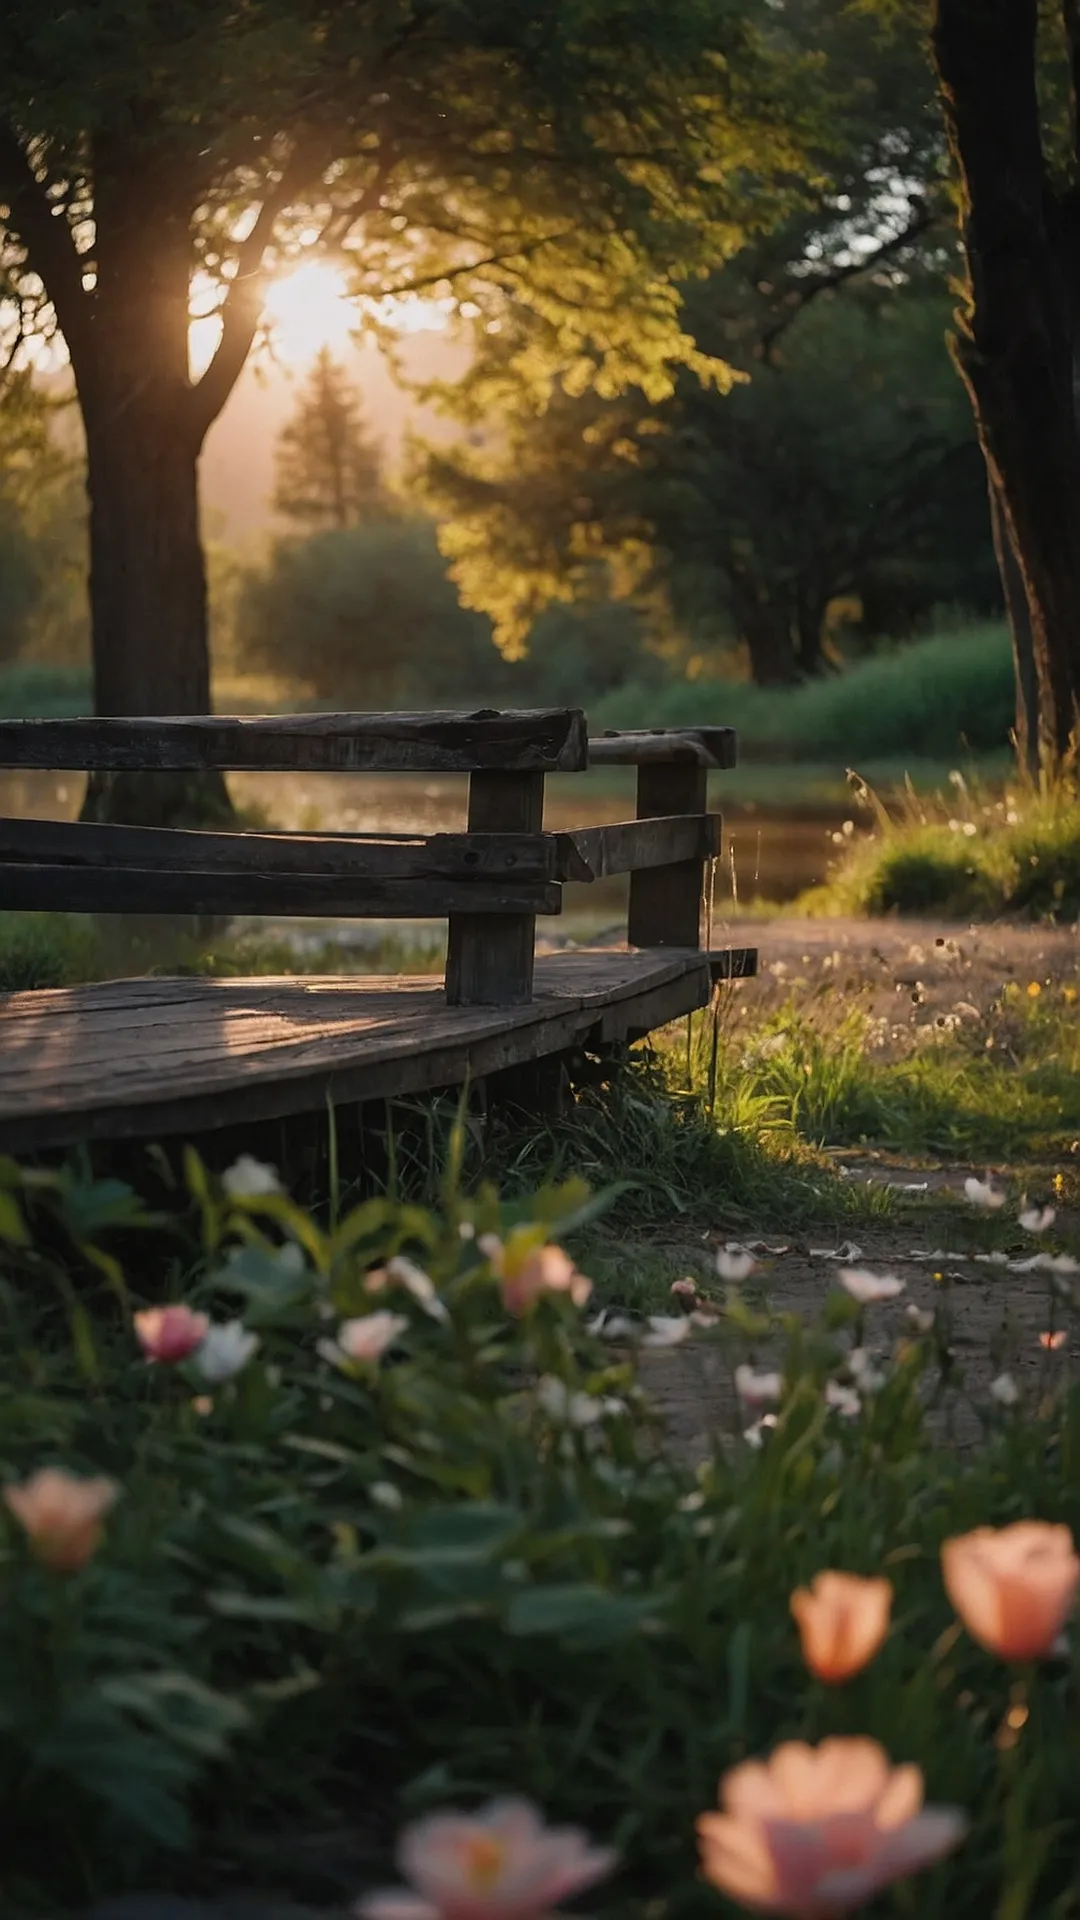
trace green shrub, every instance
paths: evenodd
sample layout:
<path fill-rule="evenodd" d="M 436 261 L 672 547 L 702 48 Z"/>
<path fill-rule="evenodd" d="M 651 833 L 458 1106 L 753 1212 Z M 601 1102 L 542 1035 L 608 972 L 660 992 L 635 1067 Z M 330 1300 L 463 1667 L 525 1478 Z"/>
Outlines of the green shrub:
<path fill-rule="evenodd" d="M 102 964 L 101 950 L 91 921 L 75 916 L 39 913 L 0 913 L 0 993 L 64 986 L 99 977 Z"/>
<path fill-rule="evenodd" d="M 873 654 L 836 672 L 791 688 L 764 689 L 737 682 L 708 679 L 678 682 L 658 691 L 628 687 L 595 704 L 590 716 L 597 726 L 731 724 L 739 730 L 741 747 L 750 754 L 858 766 L 861 761 L 907 755 L 915 759 L 954 758 L 966 750 L 981 752 L 1006 747 L 1014 720 L 1015 696 L 1011 651 L 1007 632 L 1002 625 L 988 624 L 938 634 Z"/>
<path fill-rule="evenodd" d="M 546 1190 L 508 1210 L 489 1193 L 465 1201 L 451 1178 L 439 1213 L 378 1199 L 319 1225 L 249 1162 L 218 1183 L 189 1154 L 183 1183 L 158 1159 L 166 1196 L 153 1215 L 119 1182 L 1 1168 L 0 1479 L 10 1485 L 47 1464 L 114 1479 L 121 1491 L 101 1543 L 78 1572 L 60 1573 L 35 1560 L 14 1514 L 0 1512 L 0 1783 L 5 1797 L 5 1912 L 50 1915 L 133 1884 L 198 1892 L 236 1877 L 336 1903 L 388 1875 L 392 1831 L 402 1816 L 513 1789 L 620 1849 L 624 1870 L 590 1902 L 601 1915 L 689 1917 L 718 1910 L 697 1878 L 692 1826 L 725 1768 L 786 1738 L 864 1731 L 925 1770 L 929 1796 L 968 1808 L 974 1829 L 962 1853 L 918 1883 L 923 1920 L 1069 1911 L 1079 1837 L 1077 1652 L 1023 1677 L 1026 1732 L 1003 1753 L 996 1738 L 1019 1678 L 957 1630 L 942 1587 L 937 1553 L 948 1535 L 1030 1514 L 1080 1527 L 1080 1391 L 1044 1395 L 1020 1416 L 979 1405 L 985 1441 L 963 1460 L 933 1437 L 960 1387 L 944 1301 L 932 1331 L 904 1342 L 853 1419 L 829 1410 L 822 1384 L 853 1372 L 852 1345 L 875 1337 L 849 1298 L 837 1294 L 819 1326 L 777 1325 L 732 1295 L 696 1338 L 720 1339 L 730 1356 L 786 1338 L 782 1406 L 756 1452 L 732 1434 L 697 1471 L 664 1451 L 626 1360 L 586 1329 L 569 1291 L 548 1292 L 518 1315 L 488 1259 L 487 1231 L 523 1259 L 552 1233 L 574 1237 L 590 1211 L 582 1189 Z M 828 1566 L 891 1577 L 895 1628 L 878 1658 L 845 1689 L 825 1689 L 804 1671 L 787 1607 L 792 1588 Z M 244 1321 L 260 1346 L 228 1380 L 208 1380 L 197 1358 L 147 1366 L 133 1338 L 132 1309 L 157 1296 Z M 374 1310 L 401 1316 L 382 1361 L 344 1367 L 327 1354 L 343 1322 Z M 928 1427 L 924 1387 L 944 1367 Z"/>
<path fill-rule="evenodd" d="M 850 834 L 826 884 L 801 898 L 800 908 L 810 913 L 912 913 L 963 919 L 1009 914 L 1070 920 L 1080 915 L 1080 797 L 1074 772 L 1067 770 L 1037 786 L 1021 783 L 994 800 L 956 771 L 951 774 L 952 794 L 922 797 L 910 788 L 895 814 L 857 783 L 857 797 L 871 806 L 875 825 L 866 835 Z"/>
<path fill-rule="evenodd" d="M 84 668 L 54 666 L 30 662 L 7 665 L 0 674 L 0 718 L 54 718 L 77 717 L 93 711 L 89 671 Z"/>

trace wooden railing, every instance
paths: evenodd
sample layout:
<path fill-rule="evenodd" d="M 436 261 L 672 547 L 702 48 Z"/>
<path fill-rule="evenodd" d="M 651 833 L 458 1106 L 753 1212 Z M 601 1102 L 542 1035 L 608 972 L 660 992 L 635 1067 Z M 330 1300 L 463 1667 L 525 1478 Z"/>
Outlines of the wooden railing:
<path fill-rule="evenodd" d="M 77 912 L 292 915 L 448 918 L 447 999 L 453 1005 L 516 1005 L 532 998 L 536 917 L 561 912 L 563 883 L 630 873 L 628 936 L 631 946 L 700 948 L 705 875 L 719 848 L 720 820 L 707 807 L 708 772 L 735 764 L 735 735 L 729 728 L 609 733 L 590 738 L 581 711 L 306 715 L 293 717 L 0 721 L 0 768 L 94 771 L 466 772 L 470 782 L 466 831 L 429 835 L 233 832 L 0 819 L 0 907 Z M 582 771 L 591 765 L 636 765 L 638 772 L 636 820 L 551 834 L 543 830 L 544 785 L 548 773 Z M 751 956 L 744 956 L 714 963 L 717 971 L 752 971 Z"/>

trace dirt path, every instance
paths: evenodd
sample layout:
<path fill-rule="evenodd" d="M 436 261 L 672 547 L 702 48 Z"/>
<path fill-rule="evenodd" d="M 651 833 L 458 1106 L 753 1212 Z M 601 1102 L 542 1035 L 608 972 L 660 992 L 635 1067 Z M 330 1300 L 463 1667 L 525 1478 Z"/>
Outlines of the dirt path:
<path fill-rule="evenodd" d="M 907 1306 L 938 1312 L 948 1327 L 948 1343 L 970 1398 L 985 1399 L 990 1383 L 1006 1371 L 1029 1400 L 1073 1373 L 1080 1335 L 1069 1332 L 1061 1347 L 1044 1348 L 1039 1336 L 1066 1325 L 1050 1272 L 1015 1270 L 1038 1249 L 1080 1255 L 1080 1219 L 1060 1211 L 1050 1239 L 1033 1241 L 1017 1223 L 1014 1204 L 995 1221 L 995 1229 L 964 1200 L 964 1179 L 988 1171 L 968 1164 L 903 1160 L 881 1152 L 846 1151 L 836 1156 L 851 1181 L 890 1185 L 897 1193 L 894 1218 L 854 1232 L 855 1247 L 839 1245 L 830 1233 L 780 1237 L 764 1217 L 747 1229 L 746 1240 L 764 1242 L 751 1288 L 776 1311 L 816 1316 L 843 1263 L 891 1272 L 906 1283 L 900 1300 L 868 1311 L 867 1340 L 882 1358 L 909 1332 Z M 1080 934 L 1077 930 L 1008 925 L 965 927 L 929 921 L 734 921 L 725 932 L 734 944 L 756 944 L 760 951 L 760 978 L 739 988 L 734 1015 L 756 1023 L 795 996 L 801 1009 L 834 1008 L 837 994 L 878 1022 L 883 1054 L 907 1049 L 921 1027 L 949 1028 L 983 1021 L 1009 981 L 1031 994 L 1080 981 Z M 695 1458 L 703 1456 L 716 1432 L 739 1426 L 729 1362 L 716 1349 L 691 1343 L 645 1357 L 644 1376 L 677 1445 Z M 690 1271 L 701 1277 L 718 1236 L 680 1245 Z M 960 1438 L 973 1438 L 978 1425 L 968 1418 Z M 758 1350 L 759 1365 L 776 1359 L 776 1351 Z M 994 1177 L 1008 1183 L 1010 1168 L 993 1168 Z"/>

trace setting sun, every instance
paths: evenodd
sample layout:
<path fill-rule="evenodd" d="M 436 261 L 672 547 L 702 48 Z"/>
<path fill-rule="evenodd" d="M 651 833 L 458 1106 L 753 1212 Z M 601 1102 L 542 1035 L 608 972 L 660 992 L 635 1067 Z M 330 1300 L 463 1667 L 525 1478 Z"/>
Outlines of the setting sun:
<path fill-rule="evenodd" d="M 364 312 L 401 334 L 444 330 L 454 303 L 448 298 L 433 299 L 410 295 L 358 301 L 348 295 L 346 278 L 340 269 L 324 261 L 308 260 L 270 281 L 263 307 L 270 350 L 286 367 L 305 368 L 324 347 L 336 356 L 344 355 L 354 345 Z M 193 376 L 197 378 L 212 359 L 222 328 L 215 304 L 200 312 L 199 292 L 212 290 L 195 288 L 195 310 L 190 329 L 190 356 Z"/>
<path fill-rule="evenodd" d="M 338 356 L 347 349 L 359 319 L 355 304 L 348 298 L 345 279 L 339 270 L 324 262 L 308 261 L 270 283 L 263 311 L 273 352 L 288 365 L 305 365 L 325 347 Z"/>

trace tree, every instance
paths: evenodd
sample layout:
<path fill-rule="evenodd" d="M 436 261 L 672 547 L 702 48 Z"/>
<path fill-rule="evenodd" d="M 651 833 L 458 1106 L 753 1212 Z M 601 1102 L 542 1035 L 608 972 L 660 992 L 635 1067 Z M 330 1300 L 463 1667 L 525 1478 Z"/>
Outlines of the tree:
<path fill-rule="evenodd" d="M 569 400 L 547 410 L 485 473 L 467 453 L 432 458 L 427 483 L 450 516 L 469 597 L 503 615 L 513 641 L 546 596 L 576 591 L 603 551 L 622 575 L 624 590 L 661 587 L 678 623 L 706 635 L 734 634 L 746 647 L 752 676 L 760 685 L 787 681 L 822 668 L 829 605 L 842 597 L 862 602 L 867 631 L 902 633 L 935 604 L 960 601 L 981 609 L 999 604 L 982 462 L 964 395 L 943 340 L 949 301 L 939 290 L 887 291 L 852 281 L 808 304 L 745 383 L 723 393 L 685 377 L 672 400 L 657 410 L 621 401 Z M 689 302 L 688 315 L 704 348 L 716 348 L 714 298 L 707 286 Z"/>
<path fill-rule="evenodd" d="M 943 350 L 947 311 L 939 287 L 957 252 L 948 221 L 947 158 L 925 38 L 884 34 L 876 18 L 842 0 L 805 0 L 799 9 L 777 9 L 775 30 L 795 64 L 813 52 L 821 137 L 783 220 L 755 236 L 719 271 L 686 290 L 685 321 L 707 369 L 735 368 L 740 381 L 680 375 L 675 395 L 658 406 L 565 391 L 550 402 L 515 379 L 543 323 L 528 315 L 484 344 L 466 383 L 475 442 L 431 458 L 425 485 L 448 524 L 443 539 L 465 599 L 492 612 L 503 645 L 518 648 L 545 601 L 572 595 L 601 552 L 616 557 L 624 586 L 657 578 L 726 618 L 745 640 L 758 679 L 782 680 L 819 664 L 823 611 L 832 596 L 857 592 L 899 625 L 936 590 L 943 599 L 959 585 L 984 602 L 992 559 L 979 458 L 962 393 Z M 510 422 L 492 439 L 482 429 L 496 402 L 508 410 Z M 907 610 L 897 594 L 898 557 L 910 560 Z M 949 540 L 967 557 L 966 576 L 950 563 Z"/>
<path fill-rule="evenodd" d="M 1080 6 L 1069 0 L 1050 11 L 1034 0 L 934 0 L 932 41 L 959 184 L 960 225 L 967 268 L 966 300 L 958 318 L 956 357 L 973 405 L 988 470 L 1016 652 L 1022 725 L 1052 760 L 1068 750 L 1080 700 L 1080 427 L 1077 420 L 1076 373 L 1080 348 Z M 1030 653 L 1038 713 L 1033 727 L 1023 697 Z"/>
<path fill-rule="evenodd" d="M 672 277 L 723 251 L 751 203 L 796 169 L 803 111 L 780 83 L 736 0 L 552 0 L 539 11 L 492 0 L 371 0 L 362 7 L 312 0 L 102 0 L 81 8 L 62 0 L 10 0 L 0 15 L 0 195 L 3 259 L 34 325 L 59 327 L 71 358 L 87 440 L 95 703 L 100 713 L 205 712 L 209 705 L 205 572 L 199 536 L 197 470 L 200 448 L 245 363 L 259 329 L 264 278 L 301 243 L 338 249 L 359 297 L 439 286 L 458 290 L 461 313 L 494 325 L 510 297 L 541 309 L 558 326 L 557 368 L 576 383 L 667 385 L 672 363 L 692 355 Z M 197 380 L 188 365 L 188 308 L 196 278 L 219 288 L 220 345 Z M 147 790 L 122 779 L 95 785 L 89 807 L 129 816 Z M 170 776 L 157 794 L 157 817 L 178 818 L 192 806 L 191 782 Z M 552 371 L 534 359 L 529 376 L 540 387 Z"/>
<path fill-rule="evenodd" d="M 56 434 L 56 421 L 63 404 L 40 390 L 26 369 L 15 370 L 10 364 L 0 372 L 0 663 L 15 660 L 32 636 L 62 642 L 72 617 L 71 562 L 80 549 L 78 462 Z"/>
<path fill-rule="evenodd" d="M 369 438 L 361 413 L 359 397 L 344 370 L 336 364 L 325 346 L 317 357 L 292 419 L 283 427 L 277 444 L 275 510 L 283 517 L 309 529 L 345 528 L 386 510 L 379 449 Z"/>

